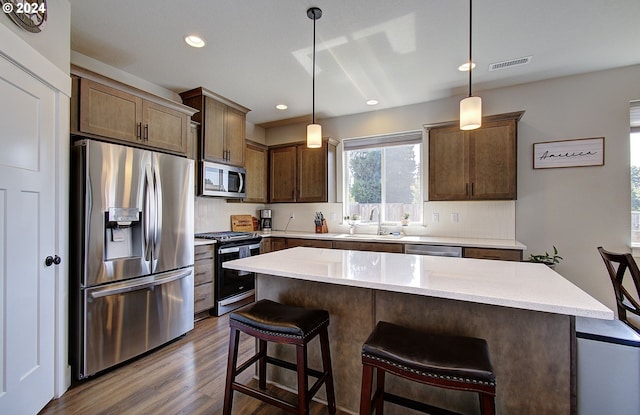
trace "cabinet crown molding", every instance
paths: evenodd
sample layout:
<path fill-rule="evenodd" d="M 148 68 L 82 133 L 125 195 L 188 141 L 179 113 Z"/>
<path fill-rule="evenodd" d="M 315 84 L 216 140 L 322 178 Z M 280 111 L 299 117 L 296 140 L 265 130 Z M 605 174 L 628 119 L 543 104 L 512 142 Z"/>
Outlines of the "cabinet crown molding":
<path fill-rule="evenodd" d="M 523 110 L 514 112 L 498 114 L 487 116 L 482 117 L 482 124 L 493 122 L 496 122 L 508 120 L 512 120 L 519 121 L 526 111 Z M 451 121 L 441 122 L 437 123 L 425 124 L 422 126 L 426 129 L 429 130 L 433 128 L 438 128 L 459 125 L 459 120 L 453 120 Z"/>
<path fill-rule="evenodd" d="M 145 91 L 132 86 L 96 73 L 84 68 L 75 65 L 71 65 L 70 74 L 75 76 L 93 81 L 107 86 L 112 87 L 155 103 L 187 114 L 192 117 L 197 111 L 197 110 L 178 102 Z"/>
<path fill-rule="evenodd" d="M 203 87 L 199 87 L 179 93 L 183 100 L 199 96 L 205 96 L 211 98 L 228 106 L 242 112 L 246 114 L 252 110 L 239 104 L 225 97 L 215 93 Z"/>

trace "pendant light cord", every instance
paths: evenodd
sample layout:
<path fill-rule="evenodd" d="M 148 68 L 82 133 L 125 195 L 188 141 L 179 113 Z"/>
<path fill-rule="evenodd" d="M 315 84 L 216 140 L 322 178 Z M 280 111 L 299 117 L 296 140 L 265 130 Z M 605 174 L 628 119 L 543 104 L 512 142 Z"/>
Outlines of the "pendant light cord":
<path fill-rule="evenodd" d="M 316 54 L 316 20 L 317 18 L 314 10 L 313 27 L 313 56 L 312 60 L 313 64 L 312 71 L 312 124 L 315 124 L 315 70 L 316 66 L 315 62 Z"/>
<path fill-rule="evenodd" d="M 473 96 L 472 95 L 472 70 L 473 66 L 472 57 L 472 0 L 469 0 L 469 97 Z"/>

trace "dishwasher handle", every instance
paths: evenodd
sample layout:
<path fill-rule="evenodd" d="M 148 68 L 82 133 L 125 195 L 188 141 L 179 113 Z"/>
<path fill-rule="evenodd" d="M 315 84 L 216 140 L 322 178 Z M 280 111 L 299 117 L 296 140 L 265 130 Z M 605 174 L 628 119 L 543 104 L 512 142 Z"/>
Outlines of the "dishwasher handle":
<path fill-rule="evenodd" d="M 405 247 L 405 254 L 410 254 L 431 256 L 450 257 L 462 257 L 462 247 L 452 246 L 427 245 L 417 244 L 413 245 L 408 243 Z"/>

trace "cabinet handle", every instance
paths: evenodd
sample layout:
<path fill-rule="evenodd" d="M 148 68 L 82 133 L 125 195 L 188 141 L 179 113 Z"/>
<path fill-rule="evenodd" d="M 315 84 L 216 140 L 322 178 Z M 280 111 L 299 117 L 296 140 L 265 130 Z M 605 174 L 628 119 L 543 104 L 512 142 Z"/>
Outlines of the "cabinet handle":
<path fill-rule="evenodd" d="M 147 124 L 145 124 L 144 133 L 144 140 L 147 141 L 149 140 L 149 125 Z"/>
<path fill-rule="evenodd" d="M 473 197 L 475 193 L 474 192 L 474 182 L 472 182 L 471 185 L 471 194 Z"/>
<path fill-rule="evenodd" d="M 137 122 L 137 126 L 136 137 L 139 141 L 140 140 L 142 139 L 142 124 L 140 121 L 138 124 Z"/>
<path fill-rule="evenodd" d="M 465 185 L 465 195 L 468 196 L 469 194 L 469 186 L 467 182 Z"/>

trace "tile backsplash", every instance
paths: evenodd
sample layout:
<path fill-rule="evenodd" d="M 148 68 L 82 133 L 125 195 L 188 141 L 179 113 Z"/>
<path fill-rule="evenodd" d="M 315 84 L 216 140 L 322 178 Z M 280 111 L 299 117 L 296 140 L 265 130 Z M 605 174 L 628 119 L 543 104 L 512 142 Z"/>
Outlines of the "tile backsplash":
<path fill-rule="evenodd" d="M 423 225 L 413 224 L 403 230 L 408 234 L 419 235 L 503 239 L 515 239 L 515 201 L 466 201 L 462 202 L 423 202 Z M 237 214 L 249 214 L 259 218 L 259 209 L 272 208 L 273 229 L 306 232 L 315 232 L 313 220 L 317 210 L 324 214 L 330 233 L 347 233 L 350 227 L 342 221 L 342 203 L 284 203 L 263 205 L 251 203 L 229 202 L 223 199 L 204 197 L 195 197 L 195 232 L 222 231 L 231 229 L 230 216 Z M 434 215 L 439 219 L 434 222 Z"/>
<path fill-rule="evenodd" d="M 226 231 L 231 230 L 231 215 L 244 214 L 249 214 L 259 219 L 259 210 L 264 208 L 264 204 L 260 204 L 237 202 L 229 202 L 225 199 L 209 197 L 196 197 L 194 205 L 194 227 L 195 233 L 203 232 Z"/>

